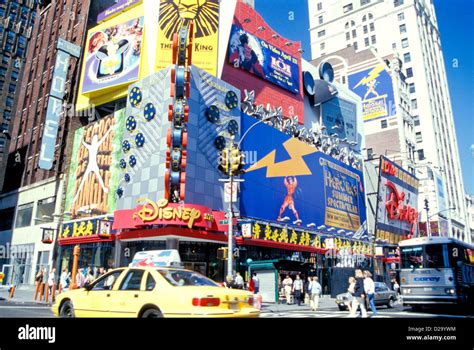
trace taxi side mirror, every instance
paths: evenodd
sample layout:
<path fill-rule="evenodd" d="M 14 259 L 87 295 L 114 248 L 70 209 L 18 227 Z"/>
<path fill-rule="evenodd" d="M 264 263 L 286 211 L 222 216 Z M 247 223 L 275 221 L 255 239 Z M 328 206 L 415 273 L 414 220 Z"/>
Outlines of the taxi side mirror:
<path fill-rule="evenodd" d="M 84 285 L 84 289 L 88 291 L 90 291 L 92 289 L 93 285 L 89 283 L 88 283 Z"/>

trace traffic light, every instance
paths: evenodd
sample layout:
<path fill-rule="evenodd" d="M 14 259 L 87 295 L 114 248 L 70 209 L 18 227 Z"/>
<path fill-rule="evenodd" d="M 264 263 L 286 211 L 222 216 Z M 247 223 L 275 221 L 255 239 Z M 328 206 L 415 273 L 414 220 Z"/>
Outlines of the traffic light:
<path fill-rule="evenodd" d="M 428 210 L 429 210 L 429 203 L 428 199 L 425 199 L 424 201 L 425 205 L 425 209 Z"/>
<path fill-rule="evenodd" d="M 236 176 L 242 173 L 242 170 L 245 164 L 244 154 L 237 148 L 232 148 L 231 151 L 231 171 L 232 175 Z"/>
<path fill-rule="evenodd" d="M 230 150 L 227 148 L 226 148 L 219 152 L 218 166 L 218 170 L 227 175 L 229 174 L 229 160 Z"/>
<path fill-rule="evenodd" d="M 217 259 L 220 260 L 227 260 L 228 256 L 228 248 L 222 247 L 217 250 Z"/>

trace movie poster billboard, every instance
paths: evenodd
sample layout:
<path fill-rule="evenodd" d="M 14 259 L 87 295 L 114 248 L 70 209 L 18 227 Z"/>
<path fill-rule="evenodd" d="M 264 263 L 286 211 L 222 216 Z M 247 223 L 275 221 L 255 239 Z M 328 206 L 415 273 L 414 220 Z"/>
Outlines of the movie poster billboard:
<path fill-rule="evenodd" d="M 373 68 L 349 75 L 349 86 L 351 90 L 361 97 L 362 101 L 362 110 L 363 120 L 366 122 L 395 115 L 395 106 L 392 79 L 386 68 L 385 64 L 381 63 Z"/>
<path fill-rule="evenodd" d="M 217 76 L 218 47 L 219 9 L 219 0 L 209 0 L 205 1 L 191 0 L 186 1 L 164 0 L 160 0 L 160 12 L 158 34 L 158 41 L 156 59 L 156 71 L 163 69 L 172 64 L 172 48 L 173 34 L 178 32 L 183 24 L 188 24 L 192 19 L 194 22 L 194 36 L 193 43 L 192 64 L 202 69 L 215 76 Z"/>
<path fill-rule="evenodd" d="M 67 218 L 72 219 L 83 216 L 100 215 L 111 213 L 115 210 L 117 197 L 116 191 L 121 177 L 121 170 L 119 166 L 122 148 L 121 144 L 123 136 L 125 120 L 125 109 L 115 112 L 115 115 L 104 118 L 97 122 L 76 130 L 68 177 L 68 181 L 65 211 Z"/>
<path fill-rule="evenodd" d="M 249 33 L 237 26 L 233 24 L 231 32 L 228 51 L 229 55 L 229 62 L 234 68 L 245 70 L 258 77 L 264 79 L 289 91 L 295 94 L 300 94 L 300 77 L 298 59 L 283 51 L 271 44 Z"/>
<path fill-rule="evenodd" d="M 396 163 L 391 161 L 387 158 L 381 156 L 380 161 L 378 198 L 376 218 L 376 238 L 386 241 L 389 243 L 394 244 L 415 234 L 419 222 L 418 201 L 418 191 L 419 181 L 415 176 L 404 169 Z"/>
<path fill-rule="evenodd" d="M 253 161 L 246 169 L 241 187 L 241 215 L 246 217 L 297 225 L 304 227 L 311 224 L 315 228 L 320 225 L 356 232 L 366 220 L 366 212 L 364 196 L 363 177 L 361 172 L 319 151 L 313 147 L 276 129 L 262 123 L 255 126 L 243 141 L 242 147 L 251 157 L 246 158 Z M 243 115 L 243 132 L 255 123 L 254 118 Z"/>
<path fill-rule="evenodd" d="M 89 32 L 89 37 L 87 51 L 85 56 L 84 77 L 82 89 L 82 93 L 85 94 L 111 87 L 132 82 L 137 80 L 139 76 L 140 64 L 140 59 L 142 52 L 142 42 L 144 21 L 144 17 L 139 17 L 117 25 L 101 30 Z"/>

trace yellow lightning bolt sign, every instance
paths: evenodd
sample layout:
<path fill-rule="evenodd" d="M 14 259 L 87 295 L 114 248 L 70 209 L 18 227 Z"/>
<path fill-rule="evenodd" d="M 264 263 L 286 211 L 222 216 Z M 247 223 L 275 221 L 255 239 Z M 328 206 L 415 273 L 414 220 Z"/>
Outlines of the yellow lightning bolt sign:
<path fill-rule="evenodd" d="M 275 163 L 276 150 L 274 150 L 255 164 L 246 170 L 247 173 L 253 171 L 267 167 L 266 178 L 291 176 L 312 175 L 311 171 L 302 157 L 317 152 L 315 148 L 304 143 L 295 138 L 291 138 L 283 144 L 284 147 L 290 156 L 290 159 L 279 163 Z"/>
<path fill-rule="evenodd" d="M 369 82 L 377 78 L 380 74 L 385 68 L 383 64 L 381 64 L 377 66 L 365 77 L 352 89 L 354 89 L 361 85 L 365 85 Z"/>

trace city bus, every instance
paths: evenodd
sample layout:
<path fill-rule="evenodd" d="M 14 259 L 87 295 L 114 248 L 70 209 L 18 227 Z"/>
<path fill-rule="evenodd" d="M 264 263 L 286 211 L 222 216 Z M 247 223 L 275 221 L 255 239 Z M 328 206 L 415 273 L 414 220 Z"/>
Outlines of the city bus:
<path fill-rule="evenodd" d="M 403 305 L 415 308 L 425 305 L 448 304 L 473 304 L 474 284 L 474 246 L 455 239 L 444 237 L 420 237 L 399 242 L 400 252 L 400 283 Z"/>

